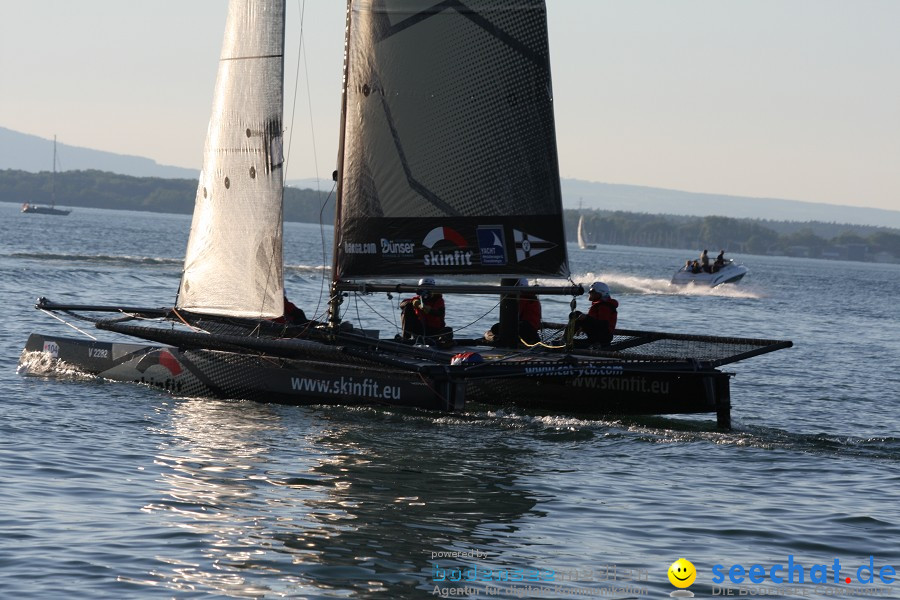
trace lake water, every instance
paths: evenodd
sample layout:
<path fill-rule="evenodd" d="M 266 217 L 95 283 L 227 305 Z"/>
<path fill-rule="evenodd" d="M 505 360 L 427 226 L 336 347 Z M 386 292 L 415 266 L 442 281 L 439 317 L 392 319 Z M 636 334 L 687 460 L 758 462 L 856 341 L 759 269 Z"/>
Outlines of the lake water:
<path fill-rule="evenodd" d="M 900 561 L 900 266 L 737 255 L 751 270 L 742 283 L 710 291 L 675 289 L 667 284 L 671 274 L 695 252 L 601 246 L 591 252 L 569 247 L 574 281 L 603 279 L 620 302 L 620 327 L 793 340 L 796 347 L 731 365 L 733 432 L 715 431 L 715 416 L 583 419 L 510 410 L 474 410 L 452 416 L 386 408 L 297 407 L 173 397 L 143 387 L 103 382 L 69 373 L 50 378 L 16 373 L 20 352 L 30 332 L 81 335 L 31 307 L 38 295 L 62 302 L 168 306 L 174 299 L 190 220 L 184 216 L 77 209 L 68 217 L 19 214 L 17 205 L 0 203 L 0 382 L 3 392 L 0 457 L 0 598 L 424 598 L 445 596 L 515 598 L 663 598 L 675 590 L 666 571 L 681 556 L 693 563 L 698 575 L 689 590 L 699 597 L 767 593 L 772 597 L 900 597 L 900 584 L 891 574 Z M 331 233 L 311 224 L 286 225 L 287 293 L 310 315 L 325 309 Z M 392 336 L 398 321 L 397 300 L 382 294 L 347 300 L 345 317 Z M 496 321 L 496 298 L 447 297 L 450 325 L 476 336 Z M 543 297 L 544 318 L 565 317 L 568 299 Z"/>

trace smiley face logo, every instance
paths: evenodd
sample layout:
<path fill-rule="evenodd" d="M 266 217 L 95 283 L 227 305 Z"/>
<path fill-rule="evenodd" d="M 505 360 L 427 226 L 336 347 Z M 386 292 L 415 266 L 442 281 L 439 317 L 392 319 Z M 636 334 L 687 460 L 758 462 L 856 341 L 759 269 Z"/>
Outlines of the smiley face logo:
<path fill-rule="evenodd" d="M 680 558 L 668 568 L 668 578 L 673 585 L 678 588 L 687 588 L 695 581 L 697 572 L 693 564 L 684 558 Z"/>

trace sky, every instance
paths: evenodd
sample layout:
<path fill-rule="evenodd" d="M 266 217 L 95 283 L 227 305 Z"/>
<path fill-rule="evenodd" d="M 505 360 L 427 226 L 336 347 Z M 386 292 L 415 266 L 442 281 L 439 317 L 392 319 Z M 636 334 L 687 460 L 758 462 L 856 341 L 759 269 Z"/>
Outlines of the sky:
<path fill-rule="evenodd" d="M 900 210 L 900 0 L 547 0 L 560 173 L 562 177 L 708 193 L 785 199 Z M 150 158 L 161 164 L 200 169 L 227 6 L 227 0 L 43 0 L 39 2 L 0 1 L 0 126 L 77 146 Z M 286 108 L 288 179 L 330 178 L 337 155 L 345 2 L 341 0 L 288 0 Z"/>

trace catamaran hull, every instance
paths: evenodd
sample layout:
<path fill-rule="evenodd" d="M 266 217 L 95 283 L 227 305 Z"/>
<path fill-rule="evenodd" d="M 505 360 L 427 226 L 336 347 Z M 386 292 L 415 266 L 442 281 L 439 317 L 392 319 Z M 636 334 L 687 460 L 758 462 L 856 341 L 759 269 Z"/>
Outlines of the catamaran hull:
<path fill-rule="evenodd" d="M 526 408 L 573 414 L 650 415 L 674 414 L 717 413 L 720 426 L 729 428 L 730 400 L 730 375 L 714 369 L 698 371 L 674 371 L 628 366 L 614 366 L 603 373 L 575 373 L 563 376 L 527 376 L 522 378 L 483 382 L 471 381 L 467 387 L 467 399 L 492 404 L 513 404 Z"/>
<path fill-rule="evenodd" d="M 453 409 L 442 399 L 453 396 L 452 390 L 435 388 L 417 375 L 402 371 L 389 371 L 316 361 L 287 359 L 269 356 L 209 350 L 181 350 L 170 346 L 92 341 L 32 334 L 26 344 L 23 362 L 28 362 L 28 353 L 41 352 L 51 359 L 49 374 L 70 368 L 82 373 L 109 380 L 147 385 L 178 396 L 245 399 L 257 401 L 296 404 L 388 405 L 418 407 L 435 410 Z"/>
<path fill-rule="evenodd" d="M 26 345 L 22 363 L 28 362 L 29 353 L 40 353 L 54 363 L 50 373 L 69 368 L 105 379 L 147 385 L 177 396 L 248 399 L 257 401 L 296 404 L 388 405 L 440 410 L 463 410 L 466 401 L 569 413 L 630 415 L 716 413 L 718 427 L 730 428 L 729 375 L 714 369 L 680 371 L 625 363 L 583 367 L 549 366 L 503 367 L 490 376 L 477 369 L 472 376 L 458 370 L 445 377 L 429 377 L 407 371 L 374 369 L 343 362 L 287 359 L 272 356 L 211 350 L 181 350 L 172 346 L 92 341 L 32 334 Z"/>

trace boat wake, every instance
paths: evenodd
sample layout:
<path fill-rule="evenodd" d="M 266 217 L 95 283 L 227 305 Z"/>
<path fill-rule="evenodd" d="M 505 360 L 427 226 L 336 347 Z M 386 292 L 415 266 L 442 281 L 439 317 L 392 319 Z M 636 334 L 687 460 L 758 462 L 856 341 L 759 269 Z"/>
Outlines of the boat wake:
<path fill-rule="evenodd" d="M 759 292 L 746 286 L 726 284 L 711 288 L 706 286 L 686 285 L 672 285 L 669 279 L 639 277 L 631 275 L 612 273 L 601 273 L 587 272 L 582 274 L 575 274 L 572 280 L 587 287 L 594 281 L 602 281 L 609 285 L 614 296 L 620 294 L 670 295 L 677 296 L 706 296 L 756 299 L 764 297 Z"/>
<path fill-rule="evenodd" d="M 33 351 L 24 351 L 21 356 L 16 370 L 18 375 L 41 377 L 52 377 L 60 379 L 79 380 L 96 380 L 96 376 L 84 372 L 76 367 L 54 357 L 49 352 Z"/>
<path fill-rule="evenodd" d="M 323 265 L 303 264 L 291 265 L 285 264 L 284 267 L 285 272 L 304 274 L 312 273 L 317 274 L 326 273 L 330 275 L 331 265 Z"/>
<path fill-rule="evenodd" d="M 345 417 L 355 416 L 366 420 L 377 414 L 389 421 L 423 422 L 446 427 L 482 427 L 490 429 L 509 429 L 532 435 L 545 442 L 575 442 L 600 439 L 649 444 L 693 444 L 700 443 L 775 451 L 784 450 L 808 453 L 824 456 L 851 456 L 882 460 L 900 461 L 900 437 L 869 437 L 835 436 L 822 433 L 797 433 L 776 428 L 733 424 L 733 429 L 728 431 L 718 430 L 714 419 L 702 418 L 671 418 L 655 415 L 620 417 L 583 417 L 535 413 L 514 409 L 500 409 L 472 404 L 472 409 L 462 413 L 436 416 L 418 411 L 413 412 L 393 407 L 328 407 L 331 412 L 343 412 Z"/>
<path fill-rule="evenodd" d="M 10 257 L 22 260 L 31 260 L 97 264 L 121 266 L 132 266 L 136 265 L 151 266 L 157 265 L 164 266 L 175 266 L 180 268 L 183 262 L 183 258 L 164 258 L 160 257 L 101 255 L 91 254 L 47 253 L 12 253 Z"/>
<path fill-rule="evenodd" d="M 17 252 L 8 255 L 20 261 L 27 260 L 68 263 L 86 263 L 92 265 L 122 266 L 127 267 L 152 266 L 173 266 L 182 269 L 184 257 L 164 257 L 94 254 L 64 253 L 32 252 Z M 330 265 L 316 264 L 302 264 L 290 265 L 284 264 L 284 271 L 297 274 L 311 274 L 330 273 Z"/>

